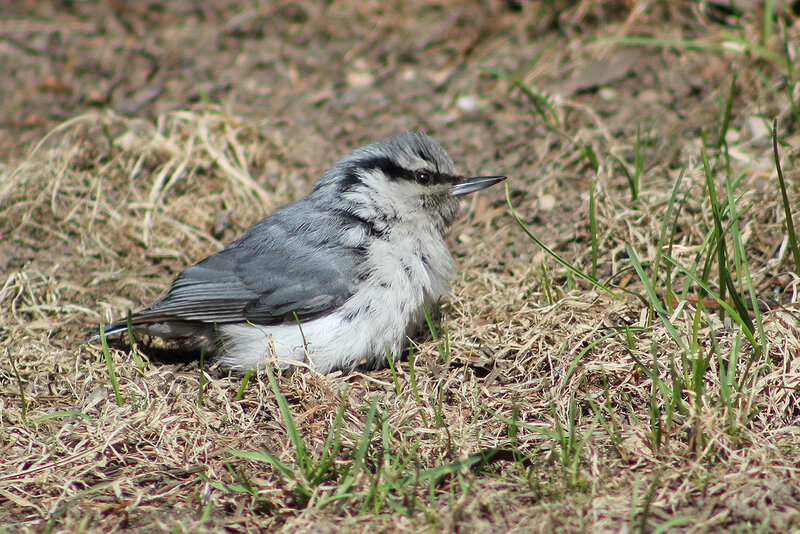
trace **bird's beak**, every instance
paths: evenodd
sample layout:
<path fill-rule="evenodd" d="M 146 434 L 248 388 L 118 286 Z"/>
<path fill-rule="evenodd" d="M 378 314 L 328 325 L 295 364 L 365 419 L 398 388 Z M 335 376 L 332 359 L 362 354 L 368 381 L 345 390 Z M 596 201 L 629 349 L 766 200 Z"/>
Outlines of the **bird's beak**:
<path fill-rule="evenodd" d="M 460 196 L 484 189 L 504 180 L 508 177 L 505 176 L 483 176 L 479 177 L 465 177 L 451 187 L 450 192 L 452 196 Z"/>

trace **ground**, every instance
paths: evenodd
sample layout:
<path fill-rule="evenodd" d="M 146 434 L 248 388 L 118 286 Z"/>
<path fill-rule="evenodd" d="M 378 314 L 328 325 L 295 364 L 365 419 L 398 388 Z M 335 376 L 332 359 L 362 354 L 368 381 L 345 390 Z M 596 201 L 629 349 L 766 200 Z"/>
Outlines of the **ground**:
<path fill-rule="evenodd" d="M 0 23 L 0 117 L 0 524 L 7 532 L 221 531 L 741 532 L 800 532 L 800 346 L 797 244 L 800 138 L 800 22 L 787 3 L 601 2 L 456 2 L 179 2 L 43 2 L 6 5 Z M 154 300 L 183 268 L 217 250 L 275 207 L 303 195 L 333 160 L 358 145 L 408 129 L 421 129 L 441 141 L 463 173 L 508 175 L 508 183 L 470 198 L 447 238 L 459 270 L 429 329 L 414 338 L 411 356 L 390 370 L 321 376 L 308 369 L 249 377 L 229 376 L 212 364 L 152 362 L 141 350 L 89 342 L 100 326 Z"/>

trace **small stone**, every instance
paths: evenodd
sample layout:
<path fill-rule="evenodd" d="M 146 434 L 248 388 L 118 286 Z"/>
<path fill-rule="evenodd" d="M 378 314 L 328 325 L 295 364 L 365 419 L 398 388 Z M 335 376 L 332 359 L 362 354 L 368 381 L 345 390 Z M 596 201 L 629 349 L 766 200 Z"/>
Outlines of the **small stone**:
<path fill-rule="evenodd" d="M 473 111 L 477 106 L 477 102 L 476 97 L 472 96 L 465 95 L 460 97 L 456 100 L 456 107 L 463 111 L 468 112 Z"/>
<path fill-rule="evenodd" d="M 539 198 L 539 208 L 543 211 L 552 211 L 556 204 L 556 199 L 554 195 L 550 194 L 542 194 Z"/>
<path fill-rule="evenodd" d="M 600 98 L 606 101 L 612 101 L 617 99 L 619 95 L 619 91 L 615 89 L 607 87 L 602 87 L 604 88 L 599 89 L 597 93 Z"/>
<path fill-rule="evenodd" d="M 360 70 L 350 70 L 346 76 L 346 81 L 349 86 L 355 88 L 364 88 L 372 86 L 374 84 L 375 78 L 373 74 L 369 72 Z"/>
<path fill-rule="evenodd" d="M 753 140 L 771 137 L 771 127 L 768 121 L 762 116 L 757 115 L 749 117 L 745 120 L 745 127 L 750 133 L 750 138 Z"/>

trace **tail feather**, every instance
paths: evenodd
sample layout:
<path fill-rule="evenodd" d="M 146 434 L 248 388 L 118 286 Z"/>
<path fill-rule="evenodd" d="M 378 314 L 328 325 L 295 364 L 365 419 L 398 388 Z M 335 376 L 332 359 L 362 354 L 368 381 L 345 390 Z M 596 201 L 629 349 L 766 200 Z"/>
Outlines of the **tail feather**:
<path fill-rule="evenodd" d="M 113 337 L 126 332 L 128 328 L 127 323 L 127 319 L 116 321 L 106 326 L 101 326 L 102 333 L 106 338 Z M 86 343 L 94 343 L 101 340 L 101 333 L 99 332 L 89 339 Z"/>
<path fill-rule="evenodd" d="M 101 328 L 106 338 L 118 336 L 128 331 L 130 322 L 131 327 L 134 332 L 167 340 L 184 339 L 190 342 L 198 342 L 198 340 L 206 340 L 215 338 L 216 328 L 214 324 L 209 324 L 196 321 L 189 321 L 152 314 L 135 314 L 130 316 L 130 320 L 126 317 Z M 99 332 L 88 341 L 97 342 L 102 338 Z"/>
<path fill-rule="evenodd" d="M 162 323 L 168 324 L 176 319 L 149 312 L 145 309 L 118 320 L 111 323 L 101 329 L 107 338 L 119 335 L 128 331 L 130 321 L 131 329 L 137 331 L 143 331 L 148 334 L 157 335 L 164 335 L 159 331 L 164 330 L 155 326 Z M 100 340 L 101 336 L 99 332 L 89 340 L 91 342 Z M 169 334 L 169 329 L 167 328 L 165 333 Z"/>

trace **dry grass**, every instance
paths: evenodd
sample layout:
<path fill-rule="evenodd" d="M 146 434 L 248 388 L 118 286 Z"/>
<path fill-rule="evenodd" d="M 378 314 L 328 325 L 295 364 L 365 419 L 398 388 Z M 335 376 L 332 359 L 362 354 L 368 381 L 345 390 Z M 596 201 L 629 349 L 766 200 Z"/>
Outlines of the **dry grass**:
<path fill-rule="evenodd" d="M 482 119 L 464 118 L 465 148 L 445 141 L 461 165 L 509 175 L 512 204 L 530 230 L 584 273 L 592 272 L 592 246 L 597 256 L 596 278 L 612 287 L 612 295 L 574 277 L 536 246 L 514 221 L 499 189 L 474 198 L 449 237 L 461 268 L 436 326 L 438 340 L 420 335 L 413 359 L 391 371 L 324 377 L 303 369 L 277 377 L 277 390 L 265 376 L 252 378 L 239 399 L 240 379 L 192 364 L 149 364 L 138 370 L 128 350 L 110 350 L 123 403 L 117 404 L 101 347 L 83 343 L 105 322 L 154 299 L 183 267 L 216 250 L 274 207 L 302 195 L 326 164 L 348 148 L 295 126 L 293 135 L 209 105 L 148 120 L 87 113 L 62 124 L 0 173 L 0 434 L 0 523 L 11 531 L 401 531 L 786 532 L 800 529 L 800 297 L 768 132 L 757 120 L 777 116 L 791 206 L 798 206 L 796 86 L 778 83 L 787 71 L 761 57 L 718 50 L 655 47 L 674 77 L 701 70 L 714 91 L 664 90 L 661 99 L 683 99 L 653 112 L 639 99 L 648 75 L 661 76 L 644 67 L 604 96 L 541 91 L 544 114 L 524 94 L 563 72 L 565 59 L 601 61 L 618 48 L 579 40 L 595 17 L 614 17 L 591 2 L 582 2 L 562 21 L 561 47 L 544 47 L 540 61 L 497 78 L 477 68 L 496 67 L 515 54 L 505 33 L 453 70 L 452 94 L 474 82 L 497 125 L 481 133 Z M 716 136 L 731 79 L 724 65 L 738 65 L 727 150 L 707 149 L 718 197 L 724 201 L 726 180 L 733 184 L 739 239 L 728 226 L 723 237 L 731 260 L 723 267 L 709 242 L 714 226 L 700 144 L 701 126 Z M 748 310 L 764 331 L 751 346 L 740 322 L 718 312 L 718 304 L 677 268 L 666 275 L 666 253 L 699 277 L 707 261 L 712 294 L 719 294 L 719 272 L 730 267 L 743 295 L 757 294 L 759 312 Z M 659 29 L 656 21 L 634 8 L 596 37 L 625 37 Z M 621 165 L 635 169 L 636 120 L 642 122 L 640 193 L 634 202 Z M 626 246 L 631 248 L 651 282 L 653 262 L 662 257 L 655 288 L 661 300 L 649 299 Z M 690 41 L 692 31 L 723 31 L 710 24 L 697 29 L 685 21 L 667 29 Z M 795 19 L 777 22 L 794 47 L 800 36 Z M 746 20 L 740 34 L 756 43 L 760 38 L 758 21 Z M 738 242 L 750 271 L 732 267 Z M 591 145 L 601 164 L 596 171 L 584 153 Z M 780 54 L 783 38 L 777 30 L 769 47 Z M 450 127 L 447 138 L 459 140 L 459 129 Z M 591 209 L 597 222 L 592 245 Z M 609 108 L 624 97 L 631 105 Z"/>

